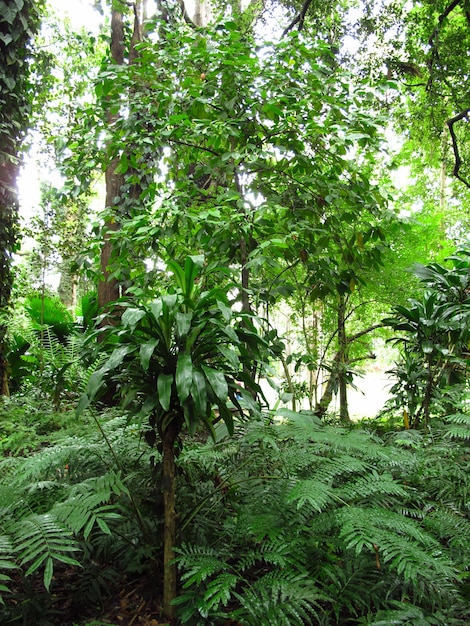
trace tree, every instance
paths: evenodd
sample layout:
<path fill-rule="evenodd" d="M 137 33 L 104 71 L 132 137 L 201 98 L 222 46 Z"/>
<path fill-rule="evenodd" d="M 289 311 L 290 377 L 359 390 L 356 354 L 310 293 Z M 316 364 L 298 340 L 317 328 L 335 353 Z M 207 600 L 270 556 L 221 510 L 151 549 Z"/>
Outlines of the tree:
<path fill-rule="evenodd" d="M 33 85 L 31 81 L 31 69 L 30 60 L 32 53 L 30 46 L 32 37 L 38 26 L 43 2 L 33 2 L 29 0 L 1 0 L 0 5 L 0 82 L 1 88 L 0 105 L 0 313 L 4 314 L 9 302 L 12 284 L 11 255 L 16 248 L 18 232 L 17 225 L 18 200 L 16 186 L 20 163 L 20 148 L 28 125 L 32 104 Z M 0 395 L 8 395 L 7 364 L 5 356 L 5 338 L 6 326 L 0 321 Z"/>
<path fill-rule="evenodd" d="M 148 419 L 145 436 L 150 445 L 161 442 L 162 464 L 162 478 L 161 487 L 164 505 L 164 576 L 163 609 L 168 618 L 172 618 L 174 609 L 172 602 L 176 596 L 176 568 L 174 564 L 176 539 L 175 480 L 175 456 L 181 443 L 180 436 L 184 429 L 192 437 L 200 426 L 216 437 L 213 425 L 216 420 L 215 407 L 231 434 L 234 429 L 234 410 L 238 420 L 243 419 L 246 412 L 258 414 L 259 409 L 250 392 L 259 393 L 260 389 L 245 372 L 260 355 L 264 344 L 254 327 L 254 320 L 244 313 L 234 315 L 224 290 L 217 288 L 204 291 L 205 278 L 201 275 L 202 257 L 188 257 L 183 268 L 173 261 L 169 263 L 177 286 L 152 302 L 121 304 L 124 311 L 119 324 L 109 329 L 100 349 L 108 348 L 112 350 L 108 360 L 90 379 L 86 395 L 81 402 L 79 410 L 83 410 L 90 402 L 98 400 L 112 381 L 112 388 L 118 388 L 122 402 L 133 409 L 133 414 L 139 420 Z"/>

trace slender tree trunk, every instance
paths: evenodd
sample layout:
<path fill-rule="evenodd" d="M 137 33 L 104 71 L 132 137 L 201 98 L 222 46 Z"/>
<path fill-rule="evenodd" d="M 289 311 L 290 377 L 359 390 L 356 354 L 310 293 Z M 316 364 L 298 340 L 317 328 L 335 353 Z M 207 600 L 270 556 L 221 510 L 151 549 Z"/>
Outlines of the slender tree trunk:
<path fill-rule="evenodd" d="M 351 422 L 349 414 L 347 391 L 347 381 L 348 349 L 349 345 L 346 333 L 346 300 L 345 296 L 340 294 L 339 299 L 337 324 L 338 330 L 338 350 L 339 358 L 338 362 L 339 366 L 338 373 L 339 395 L 340 405 L 340 421 L 347 424 Z"/>
<path fill-rule="evenodd" d="M 317 417 L 322 418 L 324 417 L 333 398 L 334 391 L 337 381 L 337 374 L 336 369 L 339 362 L 341 356 L 339 351 L 337 352 L 333 360 L 331 371 L 324 391 L 319 402 L 317 404 L 314 412 Z"/>
<path fill-rule="evenodd" d="M 171 423 L 162 434 L 163 477 L 164 531 L 164 566 L 163 589 L 163 611 L 166 618 L 170 620 L 174 618 L 174 608 L 171 602 L 176 598 L 177 590 L 177 576 L 176 567 L 172 562 L 175 557 L 176 534 L 175 483 L 175 462 L 174 445 L 179 432 L 178 424 Z"/>

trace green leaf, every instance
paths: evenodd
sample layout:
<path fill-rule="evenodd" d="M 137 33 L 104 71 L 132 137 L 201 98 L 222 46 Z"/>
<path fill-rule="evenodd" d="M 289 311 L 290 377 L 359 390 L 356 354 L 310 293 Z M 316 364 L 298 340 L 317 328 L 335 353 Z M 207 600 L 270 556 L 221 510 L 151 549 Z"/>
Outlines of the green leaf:
<path fill-rule="evenodd" d="M 189 396 L 193 377 L 193 369 L 191 357 L 189 354 L 183 353 L 179 353 L 176 368 L 176 387 L 179 400 L 181 404 L 184 404 Z"/>
<path fill-rule="evenodd" d="M 223 373 L 205 365 L 201 365 L 202 369 L 213 391 L 216 396 L 221 402 L 226 403 L 228 396 L 228 386 L 227 382 Z"/>
<path fill-rule="evenodd" d="M 53 560 L 50 556 L 46 561 L 46 565 L 44 571 L 43 579 L 44 585 L 47 591 L 49 591 L 50 585 L 52 580 L 53 570 Z"/>
<path fill-rule="evenodd" d="M 192 312 L 186 313 L 182 313 L 180 312 L 176 314 L 176 319 L 177 333 L 181 338 L 186 336 L 191 328 L 191 324 L 193 316 Z"/>
<path fill-rule="evenodd" d="M 134 330 L 137 323 L 139 321 L 145 316 L 145 311 L 141 309 L 133 308 L 128 308 L 122 315 L 121 320 L 123 325 L 128 327 Z"/>
<path fill-rule="evenodd" d="M 91 375 L 87 385 L 87 394 L 88 402 L 85 401 L 84 397 L 80 400 L 79 407 L 81 411 L 89 405 L 103 385 L 104 373 L 101 369 Z"/>
<path fill-rule="evenodd" d="M 128 156 L 124 153 L 123 153 L 118 164 L 115 169 L 115 173 L 118 174 L 124 174 L 128 171 L 129 167 Z"/>
<path fill-rule="evenodd" d="M 141 345 L 140 350 L 140 358 L 143 369 L 147 371 L 149 367 L 150 361 L 151 358 L 155 349 L 159 343 L 159 339 L 153 339 L 148 342 Z"/>
<path fill-rule="evenodd" d="M 198 416 L 202 416 L 206 414 L 207 410 L 207 397 L 206 380 L 203 374 L 199 371 L 193 369 L 193 377 L 191 389 L 191 395 L 193 398 L 195 406 Z"/>
<path fill-rule="evenodd" d="M 172 386 L 173 384 L 173 374 L 160 374 L 157 380 L 157 384 L 158 398 L 160 404 L 164 411 L 168 411 L 170 407 Z"/>
<path fill-rule="evenodd" d="M 223 302 L 217 301 L 217 305 L 220 311 L 221 311 L 225 321 L 230 322 L 232 315 L 232 311 L 230 307 L 226 306 Z"/>

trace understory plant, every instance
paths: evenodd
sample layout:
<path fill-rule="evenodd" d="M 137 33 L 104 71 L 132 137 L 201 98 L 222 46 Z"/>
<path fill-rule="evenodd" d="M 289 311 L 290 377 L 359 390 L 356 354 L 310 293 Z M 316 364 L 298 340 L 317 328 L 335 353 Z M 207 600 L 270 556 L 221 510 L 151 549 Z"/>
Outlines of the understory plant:
<path fill-rule="evenodd" d="M 393 340 L 401 347 L 402 357 L 391 372 L 398 380 L 391 390 L 395 397 L 395 402 L 404 412 L 406 425 L 416 427 L 422 424 L 427 425 L 432 415 L 452 411 L 452 404 L 445 406 L 452 388 L 463 391 L 468 374 L 468 365 L 470 334 L 470 250 L 464 248 L 446 260 L 453 265 L 449 269 L 437 263 L 416 266 L 415 272 L 425 288 L 421 298 L 410 300 L 408 306 L 395 306 L 392 316 L 383 322 L 401 334 Z"/>
<path fill-rule="evenodd" d="M 164 551 L 163 610 L 168 619 L 172 617 L 177 585 L 176 568 L 174 563 L 176 539 L 176 514 L 175 463 L 183 431 L 193 436 L 199 428 L 214 435 L 213 423 L 221 418 L 231 434 L 234 429 L 234 413 L 242 420 L 246 414 L 259 414 L 258 404 L 253 399 L 261 390 L 250 374 L 255 363 L 259 364 L 265 343 L 257 332 L 252 314 L 236 313 L 230 307 L 226 288 L 205 289 L 206 278 L 202 272 L 204 257 L 187 257 L 183 267 L 172 261 L 167 264 L 174 276 L 176 286 L 152 302 L 119 303 L 120 319 L 107 329 L 97 331 L 102 339 L 99 350 L 110 350 L 110 357 L 91 377 L 84 397 L 79 407 L 79 412 L 110 389 L 115 389 L 124 405 L 130 408 L 138 422 L 144 423 L 145 438 L 151 446 L 158 444 L 162 454 L 162 490 L 164 514 Z"/>
<path fill-rule="evenodd" d="M 178 601 L 181 623 L 192 625 L 222 625 L 229 621 L 254 626 L 285 625 L 384 624 L 461 625 L 468 623 L 470 525 L 467 500 L 469 459 L 465 445 L 441 432 L 434 437 L 414 432 L 397 433 L 386 442 L 370 432 L 323 424 L 311 415 L 284 412 L 280 420 L 247 424 L 245 431 L 233 440 L 185 447 L 178 462 L 194 490 L 186 493 L 183 541 L 177 559 L 183 586 Z"/>
<path fill-rule="evenodd" d="M 67 606 L 81 614 L 88 610 L 99 611 L 100 604 L 115 588 L 124 575 L 143 571 L 151 561 L 154 551 L 161 548 L 161 527 L 154 515 L 154 503 L 150 506 L 145 495 L 153 479 L 149 448 L 141 441 L 138 429 L 127 426 L 127 417 L 114 410 L 92 420 L 89 414 L 81 419 L 79 435 L 65 431 L 58 434 L 56 443 L 40 449 L 26 457 L 9 456 L 0 461 L 0 623 L 48 624 L 69 623 L 65 614 L 54 617 L 54 597 L 65 591 L 69 600 Z"/>
<path fill-rule="evenodd" d="M 431 424 L 431 432 L 389 431 L 381 437 L 368 430 L 325 424 L 311 415 L 284 411 L 256 420 L 237 422 L 231 438 L 223 421 L 215 425 L 216 439 L 182 435 L 184 444 L 176 460 L 176 507 L 179 517 L 176 558 L 180 581 L 176 603 L 177 619 L 181 624 L 216 626 L 233 622 L 246 625 L 361 625 L 420 624 L 424 626 L 463 626 L 468 623 L 470 531 L 468 502 L 470 462 L 467 443 L 470 424 Z M 104 599 L 125 584 L 126 575 L 154 579 L 163 546 L 163 505 L 159 489 L 162 479 L 161 454 L 142 439 L 140 428 L 115 408 L 95 417 L 100 429 L 92 429 L 89 412 L 82 417 L 80 435 L 63 434 L 56 442 L 25 457 L 5 457 L 0 464 L 0 593 L 4 604 L 0 606 L 0 623 L 72 626 L 73 622 L 56 605 L 56 598 L 65 592 L 72 612 L 100 617 Z M 162 589 L 154 583 L 155 598 L 161 598 Z"/>

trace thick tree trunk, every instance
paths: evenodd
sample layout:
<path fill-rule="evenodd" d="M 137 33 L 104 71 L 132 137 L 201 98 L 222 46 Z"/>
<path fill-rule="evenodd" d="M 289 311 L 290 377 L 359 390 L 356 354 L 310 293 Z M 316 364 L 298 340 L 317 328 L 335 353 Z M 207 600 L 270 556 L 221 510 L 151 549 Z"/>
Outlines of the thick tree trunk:
<path fill-rule="evenodd" d="M 104 242 L 101 250 L 100 265 L 103 278 L 98 285 L 98 302 L 100 309 L 106 308 L 112 302 L 118 299 L 120 295 L 119 283 L 116 277 L 111 277 L 110 264 L 113 254 L 114 247 L 110 238 L 111 234 L 119 229 L 119 225 L 116 219 L 109 217 L 104 228 Z M 123 24 L 123 16 L 121 11 L 113 9 L 111 19 L 111 42 L 110 49 L 113 62 L 119 65 L 124 63 L 124 51 L 125 38 Z M 116 205 L 117 200 L 121 195 L 121 189 L 123 182 L 123 177 L 115 172 L 120 159 L 114 158 L 107 167 L 105 176 L 106 186 L 106 206 L 108 210 Z M 107 120 L 110 129 L 118 118 L 117 114 L 108 113 Z"/>
<path fill-rule="evenodd" d="M 162 434 L 163 472 L 163 485 L 162 489 L 163 493 L 164 515 L 164 567 L 163 590 L 163 611 L 166 619 L 172 620 L 174 616 L 174 608 L 171 602 L 176 598 L 177 588 L 176 566 L 172 562 L 175 557 L 176 531 L 175 488 L 175 462 L 174 445 L 179 432 L 178 425 L 172 422 Z"/>
<path fill-rule="evenodd" d="M 1 243 L 0 256 L 0 311 L 6 312 L 9 303 L 13 281 L 13 275 L 11 269 L 11 256 L 16 243 L 17 235 L 16 227 L 18 216 L 18 197 L 16 187 L 16 181 L 19 171 L 16 161 L 17 156 L 12 142 L 10 138 L 1 136 L 4 154 L 0 156 L 0 239 Z M 7 326 L 1 322 L 0 327 L 0 395 L 9 396 L 8 373 L 8 365 L 6 355 L 6 345 L 5 341 L 7 330 Z"/>

